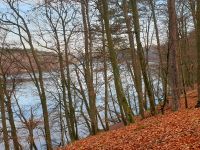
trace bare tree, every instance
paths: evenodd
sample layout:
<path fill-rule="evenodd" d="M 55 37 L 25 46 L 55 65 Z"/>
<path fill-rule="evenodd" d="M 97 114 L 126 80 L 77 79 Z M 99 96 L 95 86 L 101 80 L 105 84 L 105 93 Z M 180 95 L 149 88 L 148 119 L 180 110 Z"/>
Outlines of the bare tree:
<path fill-rule="evenodd" d="M 144 113 L 143 102 L 143 98 L 142 83 L 141 70 L 137 53 L 135 48 L 134 39 L 134 35 L 131 28 L 131 19 L 128 15 L 129 10 L 128 8 L 128 4 L 126 0 L 123 1 L 123 5 L 124 17 L 126 22 L 127 32 L 129 38 L 130 48 L 130 52 L 132 61 L 132 65 L 134 73 L 134 77 L 133 78 L 135 87 L 138 94 L 139 106 L 140 114 L 144 119 Z"/>
<path fill-rule="evenodd" d="M 115 90 L 116 88 L 117 97 L 119 104 L 124 109 L 121 112 L 122 118 L 124 122 L 125 125 L 131 123 L 135 122 L 134 121 L 132 114 L 132 112 L 130 106 L 128 105 L 122 85 L 122 83 L 120 77 L 118 65 L 116 53 L 114 49 L 113 41 L 112 39 L 110 27 L 109 22 L 108 4 L 109 3 L 105 0 L 106 1 L 102 1 L 103 12 L 103 16 L 102 14 L 104 21 L 106 34 L 107 38 L 109 54 L 110 54 L 110 59 L 113 71 L 114 76 Z M 125 117 L 123 113 L 123 112 L 124 110 L 125 115 Z"/>
<path fill-rule="evenodd" d="M 177 54 L 177 23 L 177 19 L 175 7 L 175 0 L 168 0 L 168 5 L 169 23 L 169 48 L 168 46 L 170 53 L 170 74 L 172 93 L 172 98 L 173 96 L 172 103 L 172 109 L 173 111 L 177 111 L 179 107 L 179 100 L 178 102 L 179 97 L 178 80 L 177 62 L 177 58 L 176 60 Z"/>
<path fill-rule="evenodd" d="M 5 2 L 9 8 L 11 11 L 12 9 L 12 14 L 13 20 L 7 18 L 6 16 L 1 18 L 0 21 L 3 22 L 9 26 L 13 26 L 17 28 L 18 30 L 18 32 L 13 31 L 12 33 L 18 36 L 22 45 L 25 51 L 26 49 L 27 51 L 27 45 L 26 47 L 25 43 L 28 43 L 29 46 L 36 65 L 36 67 L 38 71 L 38 79 L 37 77 L 32 63 L 29 58 L 29 63 L 30 63 L 33 75 L 33 80 L 38 91 L 42 106 L 44 122 L 45 133 L 45 137 L 47 145 L 47 149 L 51 150 L 52 148 L 51 136 L 50 131 L 48 112 L 47 105 L 47 100 L 44 85 L 43 77 L 43 73 L 40 62 L 38 58 L 38 55 L 34 47 L 32 36 L 29 28 L 27 22 L 28 22 L 24 17 L 19 10 L 20 10 L 19 5 L 16 5 L 21 1 L 10 0 L 6 0 Z M 24 36 L 22 33 L 22 32 L 26 34 Z M 3 15 L 7 15 L 9 14 L 5 14 Z M 29 57 L 28 55 L 26 56 Z"/>
<path fill-rule="evenodd" d="M 155 100 L 153 90 L 151 82 L 148 77 L 147 73 L 145 60 L 144 55 L 144 53 L 140 37 L 140 31 L 141 33 L 140 28 L 139 17 L 137 5 L 137 1 L 135 0 L 131 0 L 131 5 L 133 17 L 133 21 L 135 33 L 137 45 L 137 51 L 140 61 L 141 69 L 145 86 L 145 88 L 147 92 L 149 98 L 151 113 L 153 115 L 157 114 L 156 113 L 155 105 L 154 98 Z"/>
<path fill-rule="evenodd" d="M 85 61 L 84 71 L 85 73 L 85 78 L 88 91 L 89 100 L 89 104 L 90 110 L 89 114 L 91 121 L 92 134 L 96 134 L 97 132 L 98 127 L 97 122 L 97 118 L 96 101 L 96 95 L 93 83 L 93 76 L 91 60 L 91 54 L 92 50 L 91 49 L 91 45 L 90 45 L 92 41 L 90 34 L 90 29 L 89 31 L 90 26 L 88 18 L 88 4 L 89 6 L 88 0 L 83 0 L 85 1 L 81 1 L 81 9 L 83 24 L 84 32 L 85 50 L 85 57 L 84 55 Z"/>

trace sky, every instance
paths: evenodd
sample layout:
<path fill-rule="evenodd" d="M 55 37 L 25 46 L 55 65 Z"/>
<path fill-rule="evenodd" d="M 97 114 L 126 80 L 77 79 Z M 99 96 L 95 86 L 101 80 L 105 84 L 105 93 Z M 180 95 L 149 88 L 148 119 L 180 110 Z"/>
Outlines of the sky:
<path fill-rule="evenodd" d="M 23 3 L 20 3 L 19 6 L 21 13 L 26 19 L 30 30 L 33 36 L 36 36 L 38 29 L 36 23 L 39 23 L 41 26 L 42 30 L 47 30 L 49 29 L 49 25 L 44 21 L 42 17 L 44 17 L 44 18 L 46 17 L 41 15 L 41 16 L 36 13 L 36 11 L 33 13 L 32 11 L 34 6 L 36 6 L 36 3 L 40 3 L 44 0 L 23 0 Z M 163 15 L 161 15 L 160 14 L 158 22 L 159 32 L 160 30 L 161 35 L 160 37 L 164 39 L 161 41 L 165 42 L 167 39 L 167 33 L 166 35 L 167 29 L 167 24 L 164 24 L 162 21 L 163 19 L 166 20 L 166 18 L 163 18 Z M 9 10 L 7 4 L 6 6 L 4 0 L 0 0 L 0 16 L 3 13 L 7 15 L 8 15 L 8 12 L 10 12 L 10 8 Z M 8 38 L 10 42 L 17 43 L 19 43 L 19 39 L 18 36 L 15 35 L 10 33 L 7 38 Z M 143 27 L 141 30 L 145 30 L 146 23 L 145 21 L 144 23 L 142 18 L 140 18 L 140 22 Z M 154 26 L 152 22 L 150 27 L 151 35 L 154 31 Z M 52 37 L 51 35 L 46 35 L 45 37 L 48 42 L 48 40 L 50 41 Z M 30 17 L 30 19 L 34 18 L 36 20 L 28 22 Z M 146 13 L 145 17 L 150 16 L 152 15 L 148 13 Z M 40 48 L 36 43 L 35 46 L 37 49 L 41 49 Z M 153 40 L 153 44 L 156 44 L 155 37 Z M 14 28 L 11 28 L 11 30 L 16 31 L 18 31 Z M 81 26 L 82 19 L 80 18 L 79 18 L 81 21 L 79 21 Z M 82 39 L 81 35 L 80 37 L 79 44 Z M 142 34 L 145 34 L 145 32 L 142 32 Z M 144 38 L 140 39 L 144 41 Z M 76 46 L 81 47 L 81 46 L 76 45 Z M 144 36 L 146 35 L 142 35 L 140 36 Z M 160 9 L 159 6 L 158 8 Z M 8 18 L 10 17 L 9 15 Z M 161 1 L 163 0 L 159 0 Z M 47 31 L 46 33 L 48 33 Z"/>

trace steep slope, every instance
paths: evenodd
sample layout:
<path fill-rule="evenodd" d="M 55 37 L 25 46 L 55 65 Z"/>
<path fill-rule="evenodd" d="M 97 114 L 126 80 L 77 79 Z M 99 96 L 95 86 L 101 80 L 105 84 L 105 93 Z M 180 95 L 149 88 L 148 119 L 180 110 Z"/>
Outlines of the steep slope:
<path fill-rule="evenodd" d="M 194 103 L 195 105 L 197 95 L 196 91 L 190 91 L 188 94 L 189 105 L 189 109 L 184 109 L 184 102 L 183 104 L 184 99 L 181 97 L 181 109 L 177 112 L 174 113 L 168 110 L 165 115 L 158 115 L 154 117 L 150 117 L 148 118 L 126 127 L 111 131 L 102 133 L 98 135 L 89 137 L 85 139 L 78 141 L 63 148 L 63 150 L 107 150 L 133 149 L 137 150 L 150 149 L 175 150 L 179 149 L 183 150 L 190 149 L 200 149 L 200 109 L 194 108 Z"/>

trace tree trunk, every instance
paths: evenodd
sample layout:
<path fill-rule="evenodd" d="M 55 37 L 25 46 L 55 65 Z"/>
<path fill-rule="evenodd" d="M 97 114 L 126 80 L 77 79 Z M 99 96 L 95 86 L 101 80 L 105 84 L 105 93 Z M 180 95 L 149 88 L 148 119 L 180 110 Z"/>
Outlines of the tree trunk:
<path fill-rule="evenodd" d="M 140 31 L 139 16 L 137 7 L 137 3 L 136 0 L 131 0 L 131 5 L 133 17 L 133 21 L 135 33 L 137 45 L 137 51 L 140 61 L 141 68 L 144 82 L 147 93 L 149 98 L 151 114 L 153 115 L 157 114 L 156 113 L 154 98 L 153 89 L 147 74 L 146 65 L 145 61 L 144 54 L 140 38 Z"/>
<path fill-rule="evenodd" d="M 131 109 L 127 102 L 127 100 L 124 93 L 120 76 L 117 60 L 117 57 L 116 52 L 115 52 L 112 38 L 111 33 L 109 22 L 109 20 L 108 5 L 107 0 L 103 0 L 105 1 L 102 1 L 103 13 L 103 17 L 105 26 L 106 36 L 107 36 L 108 48 L 110 56 L 111 64 L 113 69 L 114 79 L 115 87 L 117 95 L 117 100 L 118 98 L 119 105 L 121 105 L 125 114 L 126 118 L 124 121 L 125 126 L 126 125 L 130 123 L 133 123 L 134 121 L 131 111 Z M 121 113 L 123 117 L 123 112 L 121 112 Z"/>
<path fill-rule="evenodd" d="M 196 28 L 197 34 L 195 35 L 197 35 L 196 39 L 197 43 L 197 59 L 198 63 L 197 66 L 198 64 L 197 71 L 197 82 L 198 94 L 198 98 L 196 107 L 200 107 L 200 1 L 198 0 L 197 1 L 197 11 L 196 15 L 197 21 L 197 30 Z"/>
<path fill-rule="evenodd" d="M 11 134 L 13 141 L 15 150 L 20 150 L 20 145 L 18 141 L 17 131 L 14 120 L 12 109 L 11 103 L 11 99 L 7 97 L 7 102 L 6 103 L 8 114 L 10 124 L 11 128 Z"/>
<path fill-rule="evenodd" d="M 138 95 L 139 107 L 139 112 L 142 118 L 144 118 L 144 113 L 143 102 L 143 98 L 142 83 L 141 70 L 138 59 L 135 48 L 134 39 L 133 32 L 132 34 L 131 27 L 131 21 L 128 15 L 128 7 L 127 0 L 124 0 L 123 3 L 123 8 L 124 14 L 127 30 L 130 46 L 130 52 L 132 61 L 132 65 L 134 72 L 134 77 L 133 79 L 136 90 Z"/>
<path fill-rule="evenodd" d="M 178 80 L 177 62 L 176 58 L 177 52 L 177 22 L 175 6 L 175 0 L 168 0 L 168 5 L 169 23 L 169 43 L 170 61 L 170 76 L 172 92 L 172 109 L 173 111 L 177 111 L 179 107 L 179 100 L 178 102 L 179 97 Z"/>
<path fill-rule="evenodd" d="M 84 67 L 85 73 L 86 84 L 88 89 L 89 102 L 90 112 L 89 114 L 91 121 L 92 134 L 95 135 L 97 133 L 98 125 L 97 120 L 96 103 L 96 96 L 93 84 L 93 76 L 91 70 L 90 59 L 93 59 L 89 57 L 92 55 L 90 54 L 91 52 L 91 49 L 89 54 L 89 31 L 88 27 L 87 20 L 86 8 L 88 4 L 87 0 L 83 0 L 85 1 L 81 1 L 81 7 L 84 30 L 85 46 L 85 57 L 86 67 Z"/>
<path fill-rule="evenodd" d="M 2 121 L 0 122 L 2 122 L 3 138 L 5 149 L 5 150 L 9 150 L 10 149 L 8 135 L 6 120 L 6 116 L 5 111 L 6 113 L 5 108 L 5 99 L 3 89 L 2 85 L 3 86 L 2 78 L 1 80 L 2 77 L 0 77 L 0 101 L 1 117 Z"/>

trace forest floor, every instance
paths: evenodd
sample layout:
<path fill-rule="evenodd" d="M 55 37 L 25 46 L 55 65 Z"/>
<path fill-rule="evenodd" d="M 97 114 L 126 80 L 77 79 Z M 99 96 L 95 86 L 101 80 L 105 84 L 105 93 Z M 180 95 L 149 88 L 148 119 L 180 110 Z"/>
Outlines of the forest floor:
<path fill-rule="evenodd" d="M 200 149 L 200 109 L 194 108 L 197 98 L 197 94 L 196 90 L 192 90 L 187 93 L 189 109 L 185 109 L 184 101 L 184 97 L 181 97 L 180 102 L 180 110 L 176 112 L 172 112 L 170 109 L 166 110 L 165 115 L 158 114 L 158 115 L 146 118 L 147 119 L 140 120 L 136 118 L 136 123 L 128 126 L 119 128 L 111 131 L 99 133 L 98 135 L 94 136 L 90 136 L 84 139 L 75 142 L 62 149 L 65 150 L 124 150 L 122 149 L 131 150 L 148 150 L 152 149 L 155 150 L 159 149 L 164 150 L 188 150 L 192 149 L 196 150 Z"/>

